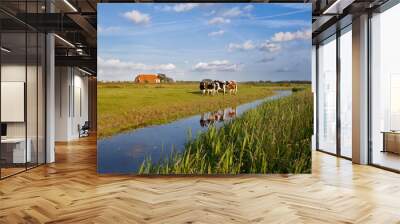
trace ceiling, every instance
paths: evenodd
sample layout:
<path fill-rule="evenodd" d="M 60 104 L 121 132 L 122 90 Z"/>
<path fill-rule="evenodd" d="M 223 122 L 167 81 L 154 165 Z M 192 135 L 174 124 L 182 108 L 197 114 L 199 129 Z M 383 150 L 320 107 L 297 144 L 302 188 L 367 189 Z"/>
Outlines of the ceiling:
<path fill-rule="evenodd" d="M 0 21 L 3 38 L 7 38 L 8 46 L 14 50 L 9 54 L 9 58 L 18 58 L 18 55 L 27 55 L 22 49 L 24 49 L 25 31 L 30 32 L 50 32 L 56 34 L 55 41 L 55 64 L 61 66 L 77 66 L 95 75 L 97 63 L 97 15 L 96 6 L 99 0 L 15 0 L 1 0 L 0 5 Z M 30 48 L 34 46 L 28 44 L 27 51 L 29 56 Z"/>
<path fill-rule="evenodd" d="M 313 16 L 312 18 L 313 22 L 312 26 L 313 44 L 316 44 L 334 34 L 339 29 L 341 29 L 352 23 L 353 17 L 357 17 L 361 14 L 371 12 L 378 8 L 390 0 L 312 0 L 313 8 Z"/>
<path fill-rule="evenodd" d="M 97 45 L 97 3 L 111 3 L 140 2 L 129 0 L 19 0 L 1 0 L 0 5 L 0 19 L 2 31 L 6 33 L 15 33 L 13 34 L 7 34 L 6 38 L 14 39 L 11 35 L 18 36 L 16 33 L 27 30 L 43 32 L 53 32 L 59 35 L 55 38 L 56 50 L 56 65 L 63 65 L 78 66 L 89 71 L 96 75 Z M 270 0 L 262 1 L 256 0 L 250 2 L 265 2 L 274 3 L 278 2 L 295 3 L 312 3 L 313 42 L 317 42 L 321 39 L 335 31 L 334 27 L 340 20 L 343 26 L 347 20 L 351 24 L 351 17 L 356 15 L 361 12 L 380 6 L 388 0 Z M 139 1 L 142 2 L 177 2 L 169 0 L 155 0 L 153 1 Z M 206 2 L 209 0 L 194 0 L 193 2 Z M 220 2 L 230 2 L 230 0 L 224 0 Z M 17 36 L 14 40 L 20 40 Z"/>

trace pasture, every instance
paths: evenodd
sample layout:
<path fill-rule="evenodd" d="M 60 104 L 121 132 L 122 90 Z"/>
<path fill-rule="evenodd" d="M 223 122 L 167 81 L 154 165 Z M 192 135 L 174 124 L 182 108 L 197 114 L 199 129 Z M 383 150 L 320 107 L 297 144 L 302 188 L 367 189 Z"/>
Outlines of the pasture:
<path fill-rule="evenodd" d="M 198 82 L 163 84 L 134 84 L 129 82 L 121 83 L 104 83 L 98 82 L 98 137 L 102 138 L 126 131 L 133 130 L 137 128 L 153 125 L 167 123 L 188 116 L 200 113 L 237 105 L 272 95 L 274 89 L 287 89 L 302 86 L 293 84 L 243 84 L 239 83 L 237 95 L 221 94 L 213 96 L 202 96 L 200 92 Z"/>
<path fill-rule="evenodd" d="M 254 109 L 248 111 L 240 117 L 218 129 L 211 127 L 208 131 L 201 134 L 187 143 L 182 153 L 172 153 L 169 157 L 159 161 L 151 161 L 150 157 L 144 161 L 140 169 L 139 174 L 228 174 L 251 173 L 311 173 L 311 138 L 313 131 L 313 100 L 311 90 L 297 91 L 290 96 L 277 100 L 267 102 Z"/>

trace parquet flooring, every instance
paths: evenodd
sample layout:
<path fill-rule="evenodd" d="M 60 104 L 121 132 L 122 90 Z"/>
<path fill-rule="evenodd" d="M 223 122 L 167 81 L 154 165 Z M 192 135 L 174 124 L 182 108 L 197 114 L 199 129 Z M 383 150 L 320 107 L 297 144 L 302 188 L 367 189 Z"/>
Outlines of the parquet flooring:
<path fill-rule="evenodd" d="M 56 163 L 40 167 L 0 181 L 0 223 L 211 223 L 386 223 L 400 223 L 400 175 L 368 166 L 354 165 L 349 161 L 318 152 L 313 152 L 313 175 L 283 175 L 224 177 L 165 177 L 101 176 L 96 173 L 96 151 L 95 138 L 91 137 L 68 144 L 57 144 Z"/>

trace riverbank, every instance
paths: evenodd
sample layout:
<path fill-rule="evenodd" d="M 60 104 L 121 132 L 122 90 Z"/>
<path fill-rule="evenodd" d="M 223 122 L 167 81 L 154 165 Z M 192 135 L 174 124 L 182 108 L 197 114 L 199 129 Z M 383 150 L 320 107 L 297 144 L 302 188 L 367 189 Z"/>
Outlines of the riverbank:
<path fill-rule="evenodd" d="M 238 95 L 230 95 L 206 96 L 202 96 L 199 91 L 197 83 L 151 84 L 145 85 L 129 83 L 98 83 L 98 137 L 101 138 L 151 125 L 163 124 L 188 116 L 231 106 L 234 106 L 269 96 L 274 94 L 273 90 L 280 89 L 291 89 L 300 85 L 290 84 L 283 85 L 269 84 L 239 84 Z"/>
<path fill-rule="evenodd" d="M 267 102 L 254 109 L 248 111 L 240 117 L 218 129 L 213 127 L 188 143 L 184 152 L 171 154 L 169 158 L 162 159 L 158 164 L 148 159 L 143 163 L 139 173 L 144 174 L 228 174 L 251 173 L 311 173 L 311 138 L 313 130 L 313 103 L 311 90 L 307 89 L 281 99 Z"/>

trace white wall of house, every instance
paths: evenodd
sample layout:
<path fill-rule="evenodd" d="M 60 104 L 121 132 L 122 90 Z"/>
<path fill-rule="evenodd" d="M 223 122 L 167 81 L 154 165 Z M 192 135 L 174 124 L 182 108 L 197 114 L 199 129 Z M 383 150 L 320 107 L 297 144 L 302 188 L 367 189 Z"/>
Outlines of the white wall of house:
<path fill-rule="evenodd" d="M 82 126 L 88 119 L 88 77 L 76 68 L 72 67 L 56 67 L 55 90 L 55 141 L 70 141 L 79 138 L 78 125 Z"/>

